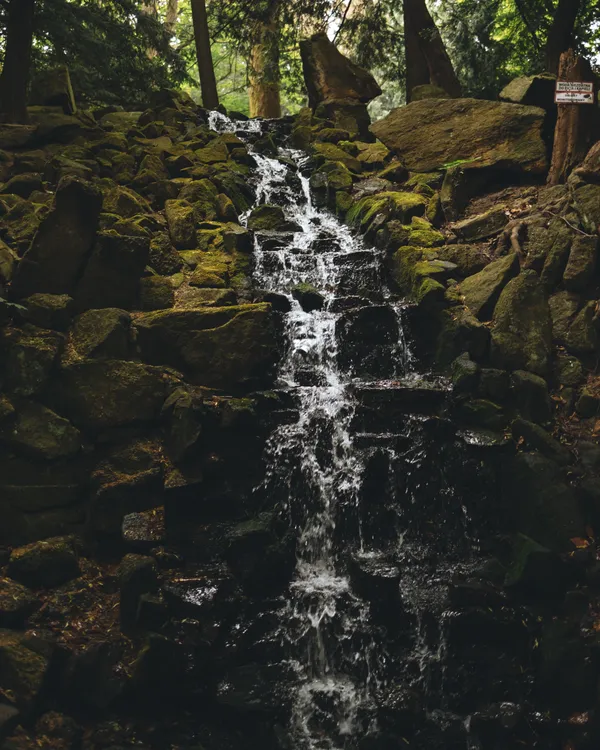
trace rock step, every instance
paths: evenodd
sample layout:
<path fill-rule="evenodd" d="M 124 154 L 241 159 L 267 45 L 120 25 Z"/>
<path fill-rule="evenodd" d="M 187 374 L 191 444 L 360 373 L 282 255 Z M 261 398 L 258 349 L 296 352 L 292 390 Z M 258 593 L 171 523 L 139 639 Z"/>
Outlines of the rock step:
<path fill-rule="evenodd" d="M 353 430 L 359 433 L 380 433 L 397 434 L 402 418 L 409 415 L 421 415 L 432 416 L 441 413 L 448 399 L 449 391 L 445 386 L 435 383 L 420 382 L 415 384 L 405 384 L 395 381 L 387 383 L 363 384 L 354 386 L 353 391 L 358 404 L 353 423 Z"/>

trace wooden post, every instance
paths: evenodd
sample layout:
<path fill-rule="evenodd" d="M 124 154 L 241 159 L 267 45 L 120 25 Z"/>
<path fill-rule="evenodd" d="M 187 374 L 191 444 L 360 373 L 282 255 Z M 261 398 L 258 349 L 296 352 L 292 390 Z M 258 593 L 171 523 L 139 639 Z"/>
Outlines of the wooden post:
<path fill-rule="evenodd" d="M 555 130 L 554 145 L 550 170 L 547 182 L 549 186 L 565 183 L 572 170 L 582 163 L 591 145 L 600 137 L 599 133 L 595 131 L 599 121 L 598 107 L 595 102 L 593 105 L 585 104 L 559 104 L 557 125 Z M 593 72 L 590 63 L 584 58 L 578 57 L 572 49 L 560 55 L 559 80 L 575 82 L 598 82 Z"/>

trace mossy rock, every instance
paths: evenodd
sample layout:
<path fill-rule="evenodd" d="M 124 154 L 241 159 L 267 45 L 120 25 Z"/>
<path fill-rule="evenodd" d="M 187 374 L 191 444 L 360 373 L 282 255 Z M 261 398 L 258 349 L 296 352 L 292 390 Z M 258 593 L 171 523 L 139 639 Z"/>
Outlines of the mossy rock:
<path fill-rule="evenodd" d="M 386 163 L 391 157 L 391 153 L 387 147 L 380 143 L 363 143 L 357 142 L 358 152 L 356 155 L 362 167 L 363 171 L 371 172 L 382 169 Z"/>
<path fill-rule="evenodd" d="M 596 311 L 596 301 L 589 301 L 576 316 L 570 326 L 566 339 L 566 346 L 569 352 L 578 355 L 584 356 L 597 354 L 600 349 L 600 341 L 596 321 L 597 316 Z"/>
<path fill-rule="evenodd" d="M 484 325 L 465 307 L 458 306 L 441 312 L 441 330 L 437 339 L 436 362 L 441 367 L 447 366 L 463 352 L 467 352 L 471 358 L 477 361 L 483 361 L 489 349 L 490 335 L 488 328 Z"/>
<path fill-rule="evenodd" d="M 286 219 L 282 207 L 265 204 L 254 208 L 248 219 L 248 229 L 255 231 L 275 231 L 280 230 L 287 224 Z"/>
<path fill-rule="evenodd" d="M 175 299 L 175 294 L 173 286 L 168 278 L 160 276 L 149 276 L 141 279 L 139 293 L 139 299 L 140 309 L 144 311 L 151 311 L 170 308 L 174 307 Z"/>
<path fill-rule="evenodd" d="M 95 430 L 156 421 L 174 378 L 161 368 L 136 362 L 115 360 L 85 360 L 70 364 L 63 368 L 54 386 L 55 397 L 60 398 L 64 409 L 74 424 L 85 429 Z M 162 313 L 148 313 L 148 315 L 159 315 Z"/>
<path fill-rule="evenodd" d="M 11 631 L 0 630 L 0 688 L 12 694 L 18 707 L 25 712 L 33 710 L 38 699 L 48 683 L 50 660 L 44 655 L 43 650 L 39 652 L 32 647 L 35 643 L 28 642 L 26 636 Z"/>
<path fill-rule="evenodd" d="M 484 255 L 480 246 L 456 244 L 457 245 L 445 245 L 436 250 L 436 254 L 438 258 L 451 262 L 457 265 L 457 272 L 459 276 L 468 277 L 478 273 L 486 267 L 488 260 Z"/>
<path fill-rule="evenodd" d="M 67 351 L 68 359 L 127 359 L 131 353 L 132 344 L 131 327 L 131 316 L 126 311 L 116 308 L 105 308 L 88 310 L 77 317 L 74 322 L 69 339 Z"/>
<path fill-rule="evenodd" d="M 81 436 L 79 432 L 70 422 L 44 406 L 31 402 L 26 402 L 19 407 L 16 417 L 9 427 L 0 431 L 2 438 L 16 451 L 33 458 L 44 460 L 53 460 L 66 458 L 77 454 L 81 448 Z"/>
<path fill-rule="evenodd" d="M 31 296 L 26 299 L 23 304 L 27 309 L 25 316 L 31 323 L 39 327 L 53 330 L 64 331 L 69 327 L 72 316 L 73 308 L 73 299 L 67 295 L 56 295 L 39 293 Z"/>
<path fill-rule="evenodd" d="M 8 562 L 7 573 L 13 579 L 32 589 L 57 587 L 81 575 L 78 559 L 74 549 L 73 540 L 67 537 L 57 537 L 52 539 L 36 542 L 13 550 Z"/>
<path fill-rule="evenodd" d="M 366 232 L 374 218 L 379 214 L 384 215 L 388 220 L 397 219 L 406 225 L 415 216 L 421 216 L 425 213 L 426 201 L 423 197 L 413 193 L 388 191 L 365 197 L 354 204 L 348 212 L 347 217 L 348 222 L 362 231 Z"/>
<path fill-rule="evenodd" d="M 216 209 L 217 217 L 219 221 L 234 223 L 238 221 L 238 215 L 234 205 L 230 198 L 221 192 L 216 199 Z"/>
<path fill-rule="evenodd" d="M 579 296 L 570 293 L 566 291 L 560 291 L 549 298 L 549 305 L 551 314 L 553 339 L 556 343 L 562 346 L 566 345 L 567 340 L 570 327 L 578 312 L 581 302 Z"/>
<path fill-rule="evenodd" d="M 362 167 L 360 161 L 356 158 L 352 156 L 338 146 L 331 143 L 314 143 L 311 148 L 316 160 L 322 164 L 327 161 L 337 162 L 341 162 L 351 171 L 357 174 L 361 172 Z"/>
<path fill-rule="evenodd" d="M 405 183 L 409 176 L 408 170 L 398 161 L 393 161 L 383 169 L 377 173 L 377 177 L 384 179 L 397 184 Z"/>
<path fill-rule="evenodd" d="M 229 158 L 229 150 L 226 144 L 222 139 L 218 138 L 204 147 L 194 152 L 197 159 L 205 164 L 213 164 L 221 162 L 226 162 Z"/>
<path fill-rule="evenodd" d="M 196 233 L 197 225 L 196 214 L 193 206 L 185 200 L 168 200 L 165 204 L 165 214 L 172 243 L 177 249 L 190 249 L 196 247 Z"/>
<path fill-rule="evenodd" d="M 184 200 L 193 206 L 196 219 L 198 222 L 205 221 L 211 221 L 217 218 L 217 206 L 216 204 L 219 193 L 215 185 L 208 179 L 192 180 L 183 187 L 178 197 L 180 200 Z"/>
<path fill-rule="evenodd" d="M 476 317 L 482 320 L 490 320 L 502 291 L 511 278 L 517 275 L 519 271 L 519 258 L 515 252 L 491 263 L 478 273 L 463 280 L 460 286 L 460 291 L 466 305 Z"/>
<path fill-rule="evenodd" d="M 339 128 L 323 128 L 317 132 L 316 139 L 317 141 L 326 143 L 339 144 L 340 141 L 349 141 L 350 137 L 350 133 L 346 130 Z"/>
<path fill-rule="evenodd" d="M 124 218 L 130 218 L 139 214 L 149 213 L 149 206 L 143 197 L 131 190 L 125 187 L 119 186 L 103 191 L 103 197 L 102 210 L 107 213 L 111 213 L 116 214 Z"/>
<path fill-rule="evenodd" d="M 494 312 L 494 324 L 491 355 L 492 364 L 503 369 L 523 369 L 543 377 L 549 374 L 552 349 L 552 331 L 549 305 L 539 278 L 533 271 L 523 271 L 520 275 L 508 282 L 501 294 Z"/>
<path fill-rule="evenodd" d="M 5 363 L 5 390 L 21 396 L 31 396 L 37 394 L 45 387 L 64 346 L 64 335 L 27 324 L 19 329 L 9 329 L 4 331 Z"/>
<path fill-rule="evenodd" d="M 251 304 L 220 308 L 151 313 L 140 316 L 136 321 L 140 350 L 146 361 L 183 368 L 198 383 L 208 386 L 237 390 L 271 382 L 274 365 L 279 355 L 279 329 L 269 304 Z"/>
<path fill-rule="evenodd" d="M 307 151 L 315 136 L 313 129 L 307 125 L 297 125 L 292 131 L 290 135 L 290 143 L 295 148 Z"/>

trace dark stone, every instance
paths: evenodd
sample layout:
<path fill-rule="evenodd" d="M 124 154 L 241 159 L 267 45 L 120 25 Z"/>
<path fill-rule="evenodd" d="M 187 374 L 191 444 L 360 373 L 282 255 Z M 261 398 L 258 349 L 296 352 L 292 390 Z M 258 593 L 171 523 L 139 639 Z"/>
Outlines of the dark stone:
<path fill-rule="evenodd" d="M 514 396 L 516 406 L 523 417 L 533 422 L 544 424 L 550 421 L 552 417 L 552 406 L 546 381 L 542 378 L 529 372 L 517 370 L 511 374 L 511 389 Z"/>
<path fill-rule="evenodd" d="M 131 316 L 126 311 L 112 308 L 87 310 L 76 318 L 69 339 L 69 343 L 79 357 L 86 359 L 128 359 L 132 348 L 131 335 Z"/>
<path fill-rule="evenodd" d="M 322 309 L 325 301 L 323 295 L 320 293 L 309 284 L 299 284 L 292 289 L 292 295 L 300 304 L 303 310 L 308 313 Z"/>
<path fill-rule="evenodd" d="M 458 393 L 466 393 L 474 391 L 477 387 L 479 376 L 479 366 L 471 360 L 468 353 L 462 353 L 452 364 L 452 380 L 454 391 Z"/>
<path fill-rule="evenodd" d="M 13 281 L 12 293 L 15 297 L 22 298 L 38 292 L 54 294 L 71 294 L 91 251 L 98 224 L 102 203 L 102 197 L 99 191 L 88 183 L 73 177 L 65 177 L 58 183 L 54 208 L 42 222 L 30 248 L 19 265 Z"/>
<path fill-rule="evenodd" d="M 124 517 L 122 525 L 122 537 L 125 544 L 131 548 L 140 551 L 147 551 L 163 543 L 165 535 L 163 508 L 155 508 L 151 510 L 128 514 Z"/>
<path fill-rule="evenodd" d="M 29 396 L 36 395 L 44 389 L 61 353 L 64 343 L 64 337 L 60 334 L 43 329 L 28 324 L 19 329 L 11 329 L 4 332 L 4 344 L 7 349 L 5 371 L 5 386 L 8 391 L 20 396 Z"/>
<path fill-rule="evenodd" d="M 113 308 L 132 309 L 137 301 L 140 278 L 149 259 L 149 241 L 143 237 L 122 236 L 111 233 L 100 233 L 82 278 L 78 284 L 75 294 L 75 304 L 80 311 L 92 308 Z"/>
<path fill-rule="evenodd" d="M 154 593 L 158 587 L 157 573 L 154 558 L 136 554 L 129 554 L 124 557 L 119 566 L 118 572 L 120 599 L 120 616 L 121 630 L 125 633 L 130 632 L 135 629 L 137 622 L 137 617 L 140 598 L 143 594 Z"/>
<path fill-rule="evenodd" d="M 15 629 L 23 627 L 25 620 L 41 606 L 41 601 L 29 589 L 13 580 L 6 578 L 0 578 L 0 628 L 11 628 Z M 0 736 L 2 731 L 0 727 Z"/>
<path fill-rule="evenodd" d="M 380 376 L 393 371 L 395 360 L 394 348 L 399 339 L 399 324 L 394 310 L 387 306 L 373 306 L 349 310 L 342 314 L 336 323 L 336 335 L 339 345 L 338 357 L 342 367 L 351 369 L 355 374 Z"/>
<path fill-rule="evenodd" d="M 25 316 L 31 323 L 39 327 L 60 331 L 64 331 L 69 327 L 72 316 L 73 300 L 69 295 L 35 294 L 25 299 L 23 303 L 27 310 Z"/>
<path fill-rule="evenodd" d="M 57 537 L 14 549 L 11 554 L 7 569 L 7 575 L 22 584 L 31 588 L 53 588 L 61 585 L 79 576 L 81 571 L 76 553 L 73 546 L 73 541 L 67 537 Z"/>
<path fill-rule="evenodd" d="M 518 418 L 513 422 L 511 427 L 513 436 L 517 441 L 521 438 L 523 438 L 528 447 L 538 450 L 545 456 L 550 459 L 563 466 L 568 465 L 573 462 L 573 456 L 567 447 L 563 446 L 547 432 L 537 424 Z"/>

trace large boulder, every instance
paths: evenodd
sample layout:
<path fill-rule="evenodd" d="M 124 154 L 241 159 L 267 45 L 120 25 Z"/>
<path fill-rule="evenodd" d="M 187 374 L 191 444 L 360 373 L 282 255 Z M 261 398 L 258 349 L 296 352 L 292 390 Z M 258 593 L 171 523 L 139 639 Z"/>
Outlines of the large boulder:
<path fill-rule="evenodd" d="M 141 315 L 136 320 L 138 342 L 143 358 L 150 363 L 169 365 L 180 368 L 189 373 L 200 384 L 219 388 L 236 390 L 240 388 L 270 384 L 279 349 L 279 332 L 275 316 L 269 304 L 261 303 L 208 309 L 204 308 L 176 311 L 162 311 Z"/>
<path fill-rule="evenodd" d="M 30 248 L 26 253 L 18 267 L 13 282 L 13 295 L 19 298 L 26 297 L 37 292 L 57 294 L 67 294 L 71 293 L 91 251 L 98 224 L 102 201 L 99 191 L 91 185 L 77 178 L 67 177 L 61 180 L 57 188 L 54 208 L 42 222 Z"/>
<path fill-rule="evenodd" d="M 140 280 L 149 258 L 150 245 L 149 238 L 117 235 L 114 231 L 99 233 L 92 253 L 75 293 L 75 306 L 80 311 L 95 308 L 112 308 L 131 309 L 137 300 Z"/>
<path fill-rule="evenodd" d="M 371 126 L 371 132 L 399 157 L 410 171 L 425 172 L 437 170 L 457 162 L 465 168 L 474 169 L 494 167 L 521 173 L 542 174 L 547 170 L 546 147 L 541 135 L 545 114 L 544 110 L 534 107 L 471 99 L 427 99 L 393 110 L 389 115 Z"/>
<path fill-rule="evenodd" d="M 100 429 L 147 422 L 157 419 L 168 393 L 170 378 L 162 369 L 135 362 L 114 360 L 86 360 L 66 366 L 60 373 L 55 395 L 75 425 L 93 429 Z"/>
<path fill-rule="evenodd" d="M 36 542 L 26 546 L 17 548 L 12 551 L 7 568 L 7 573 L 9 577 L 30 588 L 52 588 L 63 584 L 81 575 L 78 559 L 74 549 L 73 541 L 67 537 L 57 537 L 52 539 Z"/>
<path fill-rule="evenodd" d="M 81 439 L 79 431 L 67 420 L 42 405 L 31 402 L 25 402 L 19 410 L 13 423 L 8 429 L 0 431 L 0 436 L 17 450 L 33 457 L 47 460 L 64 458 L 78 453 L 81 447 Z"/>
<path fill-rule="evenodd" d="M 301 42 L 300 46 L 304 75 L 309 97 L 309 105 L 314 108 L 321 102 L 338 99 L 352 99 L 366 104 L 381 94 L 381 89 L 371 74 L 345 57 L 329 39 L 325 33 L 321 32 Z"/>
<path fill-rule="evenodd" d="M 520 275 L 508 282 L 500 296 L 494 312 L 495 325 L 492 334 L 492 347 L 491 352 L 492 364 L 500 368 L 512 370 L 523 369 L 543 377 L 548 375 L 550 367 L 552 348 L 552 324 L 549 304 L 541 283 L 535 271 L 524 271 Z"/>

